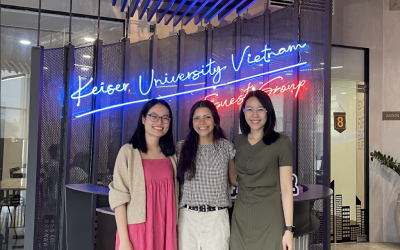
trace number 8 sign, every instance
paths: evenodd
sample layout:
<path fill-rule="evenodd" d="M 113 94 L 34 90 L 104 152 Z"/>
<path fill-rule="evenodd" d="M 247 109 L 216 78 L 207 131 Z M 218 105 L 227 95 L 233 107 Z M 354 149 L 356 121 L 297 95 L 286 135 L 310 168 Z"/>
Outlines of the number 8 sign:
<path fill-rule="evenodd" d="M 340 133 L 341 133 L 346 130 L 346 113 L 344 112 L 334 112 L 334 129 Z"/>

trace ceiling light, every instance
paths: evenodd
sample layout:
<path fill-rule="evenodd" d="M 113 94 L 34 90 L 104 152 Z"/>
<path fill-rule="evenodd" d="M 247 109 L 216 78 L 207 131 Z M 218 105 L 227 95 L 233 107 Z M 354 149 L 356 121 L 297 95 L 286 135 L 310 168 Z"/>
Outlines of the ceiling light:
<path fill-rule="evenodd" d="M 3 81 L 4 81 L 16 79 L 25 77 L 25 74 L 15 74 L 17 75 L 7 76 L 0 79 Z"/>
<path fill-rule="evenodd" d="M 84 40 L 88 42 L 93 42 L 96 40 L 93 38 L 89 37 L 85 37 Z"/>
<path fill-rule="evenodd" d="M 343 94 L 343 95 L 347 93 L 345 92 L 340 93 Z"/>
<path fill-rule="evenodd" d="M 27 40 L 20 40 L 20 43 L 26 45 L 32 44 L 31 43 L 31 42 Z"/>
<path fill-rule="evenodd" d="M 331 69 L 336 69 L 343 68 L 343 66 L 333 66 L 335 67 L 331 67 Z"/>
<path fill-rule="evenodd" d="M 91 56 L 89 55 L 83 55 L 84 58 L 91 58 Z"/>

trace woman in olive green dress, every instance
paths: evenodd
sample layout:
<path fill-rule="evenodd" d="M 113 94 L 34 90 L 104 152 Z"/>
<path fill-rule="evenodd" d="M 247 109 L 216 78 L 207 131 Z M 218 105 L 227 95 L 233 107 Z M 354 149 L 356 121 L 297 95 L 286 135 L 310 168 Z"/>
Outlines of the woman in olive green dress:
<path fill-rule="evenodd" d="M 231 171 L 230 179 L 232 183 L 238 185 L 238 194 L 235 202 L 232 220 L 230 250 L 293 250 L 293 204 L 292 181 L 292 144 L 288 137 L 274 131 L 276 120 L 275 112 L 270 98 L 265 92 L 258 90 L 249 93 L 244 100 L 240 113 L 240 127 L 243 134 L 237 136 L 232 140 L 236 148 L 235 165 L 235 171 Z"/>

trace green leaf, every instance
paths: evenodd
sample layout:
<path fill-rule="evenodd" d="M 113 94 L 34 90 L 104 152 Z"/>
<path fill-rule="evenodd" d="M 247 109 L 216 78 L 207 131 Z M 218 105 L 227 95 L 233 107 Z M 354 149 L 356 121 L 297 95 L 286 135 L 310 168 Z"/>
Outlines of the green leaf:
<path fill-rule="evenodd" d="M 370 152 L 371 157 L 371 161 L 375 160 L 374 159 L 378 160 L 381 164 L 386 166 L 389 168 L 393 169 L 396 173 L 400 175 L 400 163 L 398 163 L 397 160 L 393 160 L 395 159 L 389 155 L 387 157 L 386 154 L 383 154 L 379 151 L 374 150 L 373 152 Z"/>

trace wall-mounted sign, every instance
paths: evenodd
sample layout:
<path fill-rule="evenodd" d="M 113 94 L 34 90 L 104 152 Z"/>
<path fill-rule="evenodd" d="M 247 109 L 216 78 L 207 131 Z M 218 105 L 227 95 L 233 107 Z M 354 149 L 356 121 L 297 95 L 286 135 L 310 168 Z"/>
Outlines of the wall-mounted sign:
<path fill-rule="evenodd" d="M 346 130 L 346 112 L 334 112 L 334 129 L 340 133 L 341 133 Z"/>
<path fill-rule="evenodd" d="M 156 97 L 159 99 L 164 99 L 176 96 L 188 94 L 209 89 L 214 89 L 263 76 L 269 75 L 307 65 L 307 62 L 303 62 L 284 67 L 224 83 L 220 83 L 224 71 L 229 66 L 225 66 L 216 65 L 215 60 L 209 59 L 206 63 L 197 69 L 186 73 L 179 73 L 171 77 L 166 73 L 157 78 L 155 70 L 151 69 L 151 74 L 150 81 L 146 83 L 144 74 L 138 77 L 138 86 L 131 87 L 130 83 L 124 83 L 115 85 L 102 83 L 98 86 L 92 86 L 93 78 L 87 79 L 79 76 L 78 87 L 70 97 L 74 100 L 77 100 L 76 106 L 80 106 L 81 99 L 100 94 L 106 94 L 111 95 L 117 92 L 133 91 L 138 95 L 147 96 L 153 87 L 157 88 L 164 87 L 177 87 L 178 82 L 194 81 L 202 77 L 212 77 L 213 85 L 192 90 L 175 93 L 168 95 Z M 270 47 L 267 45 L 255 56 L 250 53 L 251 49 L 249 45 L 245 48 L 238 62 L 236 62 L 233 53 L 231 56 L 232 67 L 234 71 L 239 71 L 245 61 L 248 65 L 255 65 L 265 63 L 270 63 L 272 58 L 280 58 L 291 54 L 296 51 L 308 50 L 308 44 L 298 44 L 296 45 L 290 45 L 286 48 L 282 48 L 277 51 L 272 52 Z M 269 94 L 285 93 L 289 91 L 296 92 L 296 98 L 301 88 L 306 84 L 305 80 L 298 83 L 290 83 L 279 87 L 271 88 L 266 82 L 260 89 Z M 111 109 L 136 103 L 147 102 L 147 98 L 144 99 L 132 101 L 101 108 L 77 115 L 76 118 Z M 242 98 L 239 96 L 235 102 L 225 106 L 229 106 Z M 273 79 L 278 79 L 279 77 Z"/>
<path fill-rule="evenodd" d="M 400 120 L 400 111 L 384 111 L 382 114 L 382 120 Z"/>

